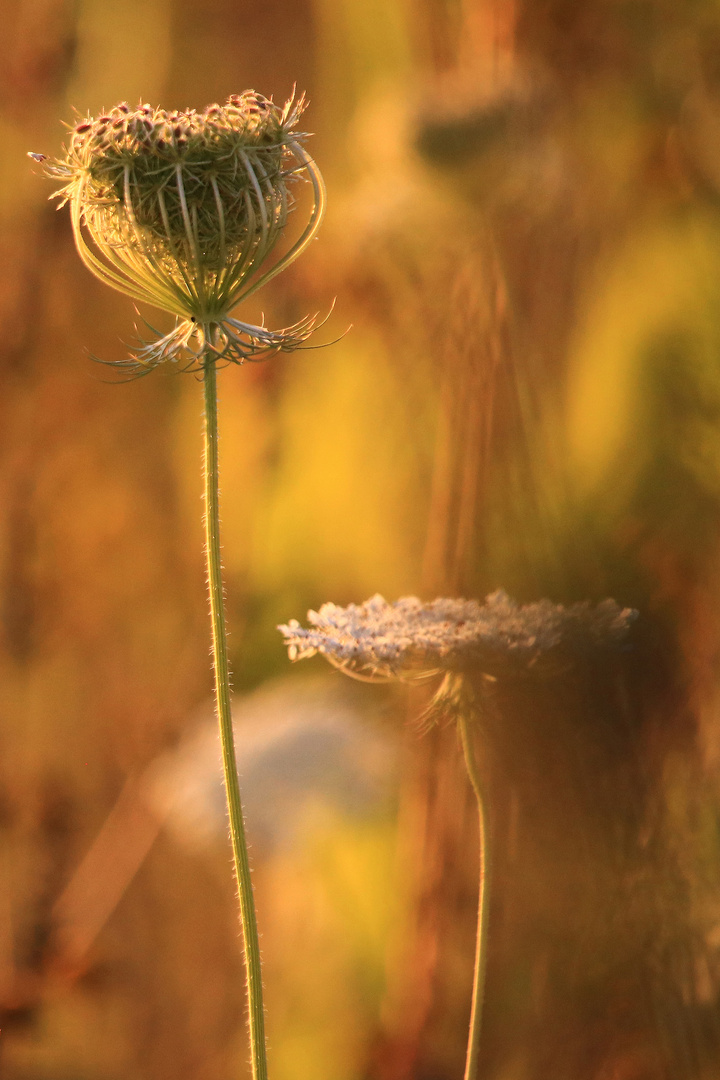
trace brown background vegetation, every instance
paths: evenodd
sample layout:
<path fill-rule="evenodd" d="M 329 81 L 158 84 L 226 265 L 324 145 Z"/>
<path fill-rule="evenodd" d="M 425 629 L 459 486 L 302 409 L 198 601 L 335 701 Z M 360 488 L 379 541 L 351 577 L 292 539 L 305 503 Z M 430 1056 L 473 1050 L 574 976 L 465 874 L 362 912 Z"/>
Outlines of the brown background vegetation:
<path fill-rule="evenodd" d="M 171 828 L 148 794 L 157 763 L 193 731 L 210 695 L 199 476 L 201 394 L 195 378 L 166 372 L 120 387 L 89 356 L 121 360 L 140 320 L 129 302 L 90 277 L 75 255 L 67 212 L 56 212 L 25 152 L 59 153 L 65 123 L 124 99 L 195 108 L 252 86 L 282 102 L 296 83 L 312 101 L 305 118 L 329 189 L 329 215 L 313 251 L 261 295 L 269 326 L 338 304 L 325 330 L 338 344 L 221 375 L 224 546 L 237 694 L 288 673 L 275 625 L 329 599 L 344 603 L 379 592 L 482 596 L 500 586 L 520 599 L 597 600 L 609 594 L 641 611 L 631 651 L 610 665 L 591 664 L 557 682 L 493 687 L 482 742 L 498 860 L 492 906 L 484 1075 L 495 1080 L 700 1080 L 716 1076 L 719 1065 L 718 570 L 720 507 L 720 10 L 714 0 L 324 0 L 255 2 L 5 0 L 0 71 L 0 997 L 0 1074 L 8 1080 L 222 1080 L 245 1068 L 242 982 L 223 829 L 197 843 Z M 467 1018 L 475 899 L 475 828 L 453 731 L 406 726 L 423 702 L 361 694 L 351 701 L 392 765 L 391 795 L 363 814 L 318 809 L 297 836 L 274 847 L 257 840 L 254 859 L 268 993 L 272 1072 L 276 1080 L 440 1080 L 460 1075 Z"/>

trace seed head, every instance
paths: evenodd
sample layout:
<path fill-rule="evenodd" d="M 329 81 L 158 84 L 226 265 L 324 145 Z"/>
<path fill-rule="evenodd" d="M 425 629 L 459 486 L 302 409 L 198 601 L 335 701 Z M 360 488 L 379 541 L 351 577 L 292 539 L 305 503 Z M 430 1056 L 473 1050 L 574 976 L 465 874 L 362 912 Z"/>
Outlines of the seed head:
<path fill-rule="evenodd" d="M 73 127 L 64 157 L 43 163 L 47 174 L 64 182 L 57 195 L 70 205 L 76 246 L 86 266 L 104 282 L 134 298 L 175 314 L 179 322 L 174 331 L 142 350 L 136 360 L 145 367 L 188 353 L 196 357 L 209 347 L 219 356 L 240 362 L 300 345 L 312 331 L 316 319 L 309 318 L 281 331 L 271 331 L 229 318 L 232 309 L 296 258 L 317 232 L 324 210 L 324 185 L 318 168 L 302 146 L 305 135 L 294 131 L 305 101 L 292 99 L 282 108 L 253 90 L 202 110 L 167 111 L 144 104 L 133 110 L 124 102 L 96 118 L 84 118 Z M 300 237 L 272 266 L 259 272 L 281 236 L 293 203 L 291 183 L 300 176 L 309 180 L 314 193 L 308 221 Z"/>

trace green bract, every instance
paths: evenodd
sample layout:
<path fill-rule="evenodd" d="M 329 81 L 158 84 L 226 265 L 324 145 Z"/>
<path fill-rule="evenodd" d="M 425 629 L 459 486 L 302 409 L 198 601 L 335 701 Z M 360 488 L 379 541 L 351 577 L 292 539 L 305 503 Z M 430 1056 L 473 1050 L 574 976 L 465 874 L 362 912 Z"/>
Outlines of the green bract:
<path fill-rule="evenodd" d="M 253 90 L 203 109 L 169 112 L 143 104 L 134 110 L 123 102 L 99 117 L 76 123 L 64 158 L 45 163 L 46 173 L 65 182 L 56 194 L 70 204 L 76 245 L 85 265 L 103 281 L 132 297 L 174 314 L 179 321 L 172 332 L 140 350 L 134 361 L 146 367 L 188 353 L 195 358 L 208 346 L 220 356 L 240 362 L 299 346 L 311 332 L 316 322 L 312 317 L 277 332 L 229 318 L 232 309 L 296 258 L 314 236 L 324 212 L 324 185 L 318 168 L 302 146 L 304 136 L 294 130 L 303 108 L 302 98 L 281 108 Z M 294 244 L 263 273 L 258 272 L 280 238 L 293 202 L 289 184 L 301 175 L 310 181 L 313 197 L 306 226 Z"/>

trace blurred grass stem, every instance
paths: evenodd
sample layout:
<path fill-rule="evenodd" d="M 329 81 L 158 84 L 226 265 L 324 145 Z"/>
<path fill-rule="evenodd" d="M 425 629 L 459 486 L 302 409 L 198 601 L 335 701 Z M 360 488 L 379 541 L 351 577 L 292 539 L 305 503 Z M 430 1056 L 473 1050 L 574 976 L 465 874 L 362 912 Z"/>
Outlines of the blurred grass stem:
<path fill-rule="evenodd" d="M 237 769 L 230 701 L 230 677 L 228 660 L 220 543 L 217 398 L 215 357 L 206 352 L 202 365 L 204 389 L 204 481 L 206 552 L 212 628 L 213 659 L 217 710 L 220 732 L 231 841 L 238 892 L 248 992 L 248 1020 L 253 1080 L 268 1080 L 259 941 Z"/>
<path fill-rule="evenodd" d="M 481 784 L 470 726 L 472 717 L 464 708 L 460 713 L 458 724 L 466 767 L 477 803 L 479 835 L 479 883 L 475 962 L 469 1032 L 464 1080 L 476 1080 L 477 1076 L 486 967 L 488 914 L 489 910 L 488 900 L 490 879 L 490 851 L 487 822 Z"/>

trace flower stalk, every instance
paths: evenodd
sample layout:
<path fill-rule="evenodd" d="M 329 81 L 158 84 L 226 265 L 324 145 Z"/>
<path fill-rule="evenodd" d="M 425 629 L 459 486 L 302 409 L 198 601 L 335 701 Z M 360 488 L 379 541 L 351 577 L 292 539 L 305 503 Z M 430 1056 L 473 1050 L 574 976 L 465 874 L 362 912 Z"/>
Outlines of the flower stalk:
<path fill-rule="evenodd" d="M 485 975 L 487 963 L 490 881 L 490 838 L 482 780 L 475 747 L 482 706 L 469 678 L 461 671 L 448 670 L 429 705 L 420 718 L 426 724 L 447 721 L 456 724 L 469 781 L 476 801 L 478 817 L 479 871 L 477 921 L 470 1018 L 464 1080 L 477 1080 L 485 987 Z"/>
<path fill-rule="evenodd" d="M 204 414 L 204 483 L 206 556 L 212 631 L 212 645 L 216 698 L 235 875 L 237 883 L 247 980 L 248 1004 L 248 1022 L 253 1080 L 268 1080 L 260 950 L 235 751 L 230 699 L 230 680 L 221 557 L 219 503 L 219 473 L 216 364 L 213 354 L 207 353 L 203 360 Z"/>
<path fill-rule="evenodd" d="M 467 711 L 463 710 L 458 717 L 458 727 L 467 771 L 477 804 L 479 841 L 479 876 L 477 925 L 471 1009 L 464 1080 L 477 1080 L 478 1065 L 486 970 L 489 911 L 490 871 L 490 848 L 488 826 L 482 789 L 470 725 L 471 719 Z"/>

